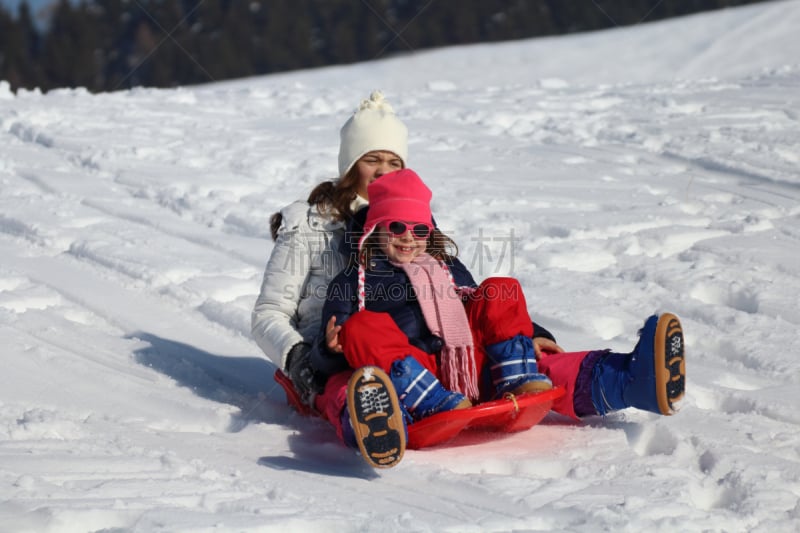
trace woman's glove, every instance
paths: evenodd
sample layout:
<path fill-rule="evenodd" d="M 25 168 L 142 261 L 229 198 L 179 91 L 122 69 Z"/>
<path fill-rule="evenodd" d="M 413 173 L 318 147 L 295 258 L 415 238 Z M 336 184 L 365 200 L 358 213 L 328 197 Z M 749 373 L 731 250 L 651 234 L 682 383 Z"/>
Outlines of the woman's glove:
<path fill-rule="evenodd" d="M 314 396 L 323 392 L 323 388 L 319 384 L 314 371 L 310 363 L 311 344 L 301 342 L 294 345 L 290 350 L 287 356 L 287 361 L 286 368 L 296 391 L 298 392 L 303 402 L 307 405 L 312 405 Z"/>

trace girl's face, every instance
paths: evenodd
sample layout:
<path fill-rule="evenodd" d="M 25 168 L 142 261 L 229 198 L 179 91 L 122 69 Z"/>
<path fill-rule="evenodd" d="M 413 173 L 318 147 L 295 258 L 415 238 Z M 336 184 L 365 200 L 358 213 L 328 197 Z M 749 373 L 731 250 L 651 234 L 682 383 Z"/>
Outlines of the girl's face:
<path fill-rule="evenodd" d="M 423 238 L 414 235 L 412 229 L 415 223 L 406 223 L 406 230 L 401 234 L 396 234 L 389 230 L 386 224 L 379 225 L 379 236 L 378 240 L 380 249 L 392 263 L 408 263 L 418 256 L 426 251 L 427 245 L 427 235 Z"/>
<path fill-rule="evenodd" d="M 403 161 L 398 156 L 391 152 L 385 151 L 373 151 L 364 155 L 356 162 L 355 166 L 358 177 L 357 194 L 368 201 L 368 195 L 367 188 L 369 184 L 383 175 L 403 168 Z"/>

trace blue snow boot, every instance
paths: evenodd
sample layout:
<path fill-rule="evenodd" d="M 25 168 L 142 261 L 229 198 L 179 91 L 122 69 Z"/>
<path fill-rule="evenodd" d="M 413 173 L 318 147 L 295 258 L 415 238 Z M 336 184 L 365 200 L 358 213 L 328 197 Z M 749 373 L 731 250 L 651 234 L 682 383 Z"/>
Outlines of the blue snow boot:
<path fill-rule="evenodd" d="M 342 415 L 343 435 L 346 445 L 356 445 L 365 461 L 375 468 L 391 468 L 401 461 L 406 447 L 407 435 L 403 410 L 399 404 L 396 392 L 389 376 L 378 367 L 367 366 L 355 370 L 348 383 L 346 409 L 347 416 Z"/>
<path fill-rule="evenodd" d="M 391 379 L 398 394 L 400 402 L 415 421 L 449 410 L 469 408 L 473 405 L 463 394 L 445 389 L 438 379 L 411 356 L 395 361 L 391 368 Z"/>
<path fill-rule="evenodd" d="M 494 396 L 495 400 L 507 394 L 512 394 L 516 395 L 534 392 L 540 392 L 552 389 L 552 381 L 546 376 L 538 372 L 533 343 L 532 339 L 524 335 L 517 335 L 511 339 L 485 347 L 491 380 L 495 392 Z"/>
<path fill-rule="evenodd" d="M 666 313 L 660 316 L 654 315 L 648 318 L 640 332 L 640 339 L 631 354 L 604 353 L 600 357 L 592 370 L 591 389 L 592 402 L 598 414 L 604 415 L 611 411 L 632 407 L 664 415 L 672 415 L 675 411 L 674 403 L 683 397 L 685 389 L 685 365 L 684 342 L 680 320 L 674 314 Z"/>

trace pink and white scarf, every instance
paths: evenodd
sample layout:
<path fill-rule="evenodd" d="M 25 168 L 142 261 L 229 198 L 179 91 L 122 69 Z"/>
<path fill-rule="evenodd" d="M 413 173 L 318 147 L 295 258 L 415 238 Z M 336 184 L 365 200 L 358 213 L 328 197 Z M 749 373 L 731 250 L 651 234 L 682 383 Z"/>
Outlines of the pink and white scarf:
<path fill-rule="evenodd" d="M 427 325 L 433 334 L 443 339 L 444 343 L 440 358 L 440 372 L 444 386 L 451 390 L 459 392 L 474 400 L 478 398 L 478 382 L 472 334 L 464 305 L 451 273 L 445 264 L 425 253 L 418 255 L 411 263 L 392 263 L 406 273 L 413 287 Z"/>

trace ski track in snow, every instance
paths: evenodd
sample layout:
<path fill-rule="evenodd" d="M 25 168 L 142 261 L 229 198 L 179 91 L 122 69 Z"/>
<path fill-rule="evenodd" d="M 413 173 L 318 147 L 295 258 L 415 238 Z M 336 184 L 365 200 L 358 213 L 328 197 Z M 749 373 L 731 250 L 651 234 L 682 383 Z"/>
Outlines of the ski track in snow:
<path fill-rule="evenodd" d="M 787 47 L 773 48 L 775 62 L 749 72 L 699 76 L 741 38 L 764 43 L 800 17 L 800 3 L 790 1 L 683 20 L 688 44 L 727 19 L 737 23 L 698 55 L 687 48 L 682 80 L 662 75 L 672 56 L 652 60 L 628 82 L 570 78 L 570 60 L 560 71 L 545 61 L 538 73 L 513 72 L 515 57 L 538 53 L 537 42 L 497 45 L 496 75 L 477 80 L 465 57 L 481 62 L 493 47 L 448 50 L 375 63 L 173 90 L 137 90 L 93 96 L 82 90 L 11 93 L 0 84 L 0 324 L 5 360 L 0 392 L 0 531 L 203 531 L 212 530 L 350 531 L 667 530 L 700 531 L 795 531 L 800 520 L 800 366 L 798 362 L 800 215 L 800 67 L 779 60 Z M 374 472 L 340 444 L 326 423 L 293 415 L 270 376 L 274 370 L 249 337 L 250 313 L 269 252 L 268 215 L 305 194 L 334 170 L 338 128 L 359 97 L 379 85 L 411 129 L 411 165 L 432 186 L 437 223 L 459 242 L 462 258 L 478 277 L 513 274 L 523 282 L 531 314 L 571 350 L 605 347 L 629 351 L 645 316 L 668 309 L 681 316 L 686 331 L 688 384 L 680 414 L 667 418 L 630 410 L 577 423 L 552 415 L 529 432 L 501 437 L 465 434 L 448 447 L 408 452 L 401 466 Z M 585 62 L 587 38 L 606 49 L 636 49 L 629 39 L 658 35 L 677 22 L 541 42 Z M 452 79 L 426 75 L 450 60 Z"/>

